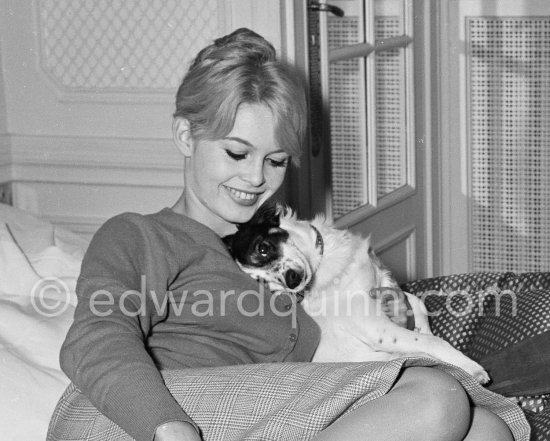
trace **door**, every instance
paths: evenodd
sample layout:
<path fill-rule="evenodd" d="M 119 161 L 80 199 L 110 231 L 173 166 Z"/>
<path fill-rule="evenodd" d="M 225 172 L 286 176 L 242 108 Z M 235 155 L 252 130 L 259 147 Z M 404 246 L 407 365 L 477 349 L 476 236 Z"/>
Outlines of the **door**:
<path fill-rule="evenodd" d="M 299 18 L 301 13 L 307 25 L 307 42 L 303 52 L 308 61 L 306 69 L 310 84 L 311 120 L 310 144 L 304 168 L 296 177 L 302 190 L 298 198 L 301 213 L 307 216 L 321 212 L 326 214 L 337 227 L 348 228 L 365 236 L 370 235 L 376 252 L 391 269 L 400 282 L 430 275 L 432 271 L 430 196 L 426 192 L 430 154 L 429 127 L 426 123 L 427 102 L 425 83 L 428 59 L 424 36 L 425 18 L 429 17 L 429 2 L 406 0 L 331 0 L 302 4 L 303 11 L 295 11 Z"/>

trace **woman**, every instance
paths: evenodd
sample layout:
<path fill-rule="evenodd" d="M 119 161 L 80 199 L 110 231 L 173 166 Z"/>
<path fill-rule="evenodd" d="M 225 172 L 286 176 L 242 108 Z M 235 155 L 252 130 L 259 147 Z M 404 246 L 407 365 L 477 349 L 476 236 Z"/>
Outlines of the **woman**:
<path fill-rule="evenodd" d="M 319 340 L 319 329 L 295 302 L 282 296 L 274 298 L 238 269 L 224 248 L 220 238 L 235 231 L 235 224 L 249 220 L 258 207 L 277 191 L 291 162 L 297 163 L 305 136 L 307 119 L 304 89 L 291 68 L 276 60 L 274 47 L 254 32 L 242 28 L 201 50 L 178 89 L 173 128 L 174 141 L 185 158 L 185 188 L 174 206 L 152 215 L 123 214 L 108 221 L 96 234 L 85 256 L 77 289 L 79 300 L 74 321 L 61 351 L 62 369 L 93 405 L 135 439 L 163 441 L 198 441 L 208 434 L 177 404 L 160 373 L 160 369 L 197 369 L 225 366 L 261 363 L 310 361 Z M 314 435 L 315 440 L 345 439 L 350 440 L 368 439 L 469 440 L 512 440 L 512 436 L 505 423 L 492 412 L 478 407 L 471 411 L 467 395 L 458 380 L 439 370 L 422 367 L 404 368 L 385 395 L 361 405 Z M 50 429 L 50 439 L 59 439 L 64 417 L 58 415 Z M 228 392 L 220 391 L 220 399 Z"/>

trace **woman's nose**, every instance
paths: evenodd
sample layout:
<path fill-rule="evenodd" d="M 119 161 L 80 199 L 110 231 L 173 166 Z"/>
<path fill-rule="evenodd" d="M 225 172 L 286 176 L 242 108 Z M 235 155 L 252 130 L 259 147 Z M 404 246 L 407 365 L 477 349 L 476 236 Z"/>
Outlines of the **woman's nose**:
<path fill-rule="evenodd" d="M 243 175 L 243 179 L 248 182 L 253 186 L 257 187 L 262 185 L 265 181 L 263 162 L 260 164 L 252 164 L 244 171 Z"/>

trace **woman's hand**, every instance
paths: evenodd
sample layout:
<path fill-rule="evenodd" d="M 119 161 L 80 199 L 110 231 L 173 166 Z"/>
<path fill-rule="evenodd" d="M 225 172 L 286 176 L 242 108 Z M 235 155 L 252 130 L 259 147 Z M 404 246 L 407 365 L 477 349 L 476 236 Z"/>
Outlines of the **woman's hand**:
<path fill-rule="evenodd" d="M 201 437 L 193 425 L 189 423 L 180 421 L 175 421 L 166 423 L 158 427 L 155 432 L 154 441 L 202 441 Z"/>

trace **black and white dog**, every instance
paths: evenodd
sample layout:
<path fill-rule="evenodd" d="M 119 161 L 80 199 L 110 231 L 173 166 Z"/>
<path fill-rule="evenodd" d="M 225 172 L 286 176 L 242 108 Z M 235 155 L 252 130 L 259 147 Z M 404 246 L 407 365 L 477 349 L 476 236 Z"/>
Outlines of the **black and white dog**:
<path fill-rule="evenodd" d="M 381 311 L 379 302 L 369 295 L 371 290 L 379 288 L 399 289 L 389 271 L 384 268 L 371 249 L 369 240 L 345 230 L 336 229 L 319 216 L 310 221 L 299 220 L 291 210 L 281 206 L 266 205 L 260 208 L 249 222 L 239 225 L 236 233 L 223 239 L 231 254 L 243 270 L 256 279 L 265 281 L 273 293 L 289 292 L 304 296 L 301 303 L 308 314 L 319 324 L 322 334 L 320 343 L 312 361 L 320 362 L 389 360 L 405 354 L 428 355 L 462 368 L 483 384 L 490 380 L 483 367 L 454 348 L 447 342 L 432 334 L 428 324 L 427 311 L 423 303 L 415 296 L 405 293 L 414 313 L 416 329 L 412 331 L 399 326 L 393 322 Z"/>

